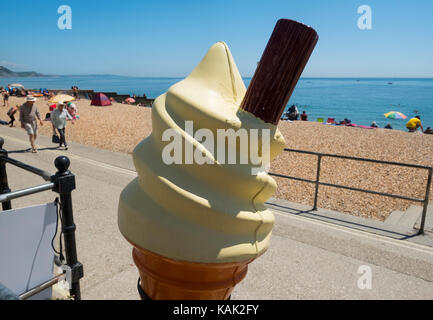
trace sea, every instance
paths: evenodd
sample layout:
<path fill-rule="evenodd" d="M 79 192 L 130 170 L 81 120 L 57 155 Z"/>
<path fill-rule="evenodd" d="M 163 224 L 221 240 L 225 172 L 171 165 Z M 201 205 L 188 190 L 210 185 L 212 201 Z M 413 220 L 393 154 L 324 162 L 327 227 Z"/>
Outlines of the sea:
<path fill-rule="evenodd" d="M 306 111 L 309 121 L 315 121 L 319 118 L 334 118 L 338 121 L 347 118 L 353 123 L 368 126 L 374 121 L 382 128 L 389 123 L 394 129 L 405 130 L 405 125 L 408 120 L 416 115 L 420 115 L 424 128 L 433 126 L 433 78 L 426 79 L 416 78 L 300 78 L 286 108 L 296 103 L 300 113 Z M 53 76 L 29 78 L 0 78 L 0 86 L 5 86 L 10 83 L 20 83 L 26 88 L 37 89 L 41 88 L 56 89 L 69 89 L 74 85 L 82 89 L 106 92 L 114 92 L 142 96 L 144 92 L 149 98 L 155 98 L 167 91 L 169 87 L 184 78 L 164 78 L 130 77 L 107 75 L 87 75 L 75 76 Z M 409 117 L 405 120 L 395 120 L 386 118 L 384 114 L 390 111 L 398 111 Z M 244 78 L 245 85 L 247 86 L 252 78 Z"/>

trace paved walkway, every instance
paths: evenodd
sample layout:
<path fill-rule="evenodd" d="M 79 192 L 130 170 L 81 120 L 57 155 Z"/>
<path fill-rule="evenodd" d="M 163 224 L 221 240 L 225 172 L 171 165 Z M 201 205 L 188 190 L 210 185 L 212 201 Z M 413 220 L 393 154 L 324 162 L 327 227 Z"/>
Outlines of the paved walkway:
<path fill-rule="evenodd" d="M 421 244 L 351 228 L 315 218 L 297 214 L 287 209 L 270 206 L 277 217 L 270 250 L 250 265 L 249 272 L 244 281 L 239 284 L 232 295 L 232 299 L 431 299 L 433 295 L 433 248 L 429 247 L 430 236 L 423 236 Z M 53 161 L 59 155 L 65 154 L 72 160 L 70 169 L 76 176 L 77 188 L 73 193 L 74 216 L 77 227 L 78 258 L 83 263 L 85 275 L 81 282 L 83 299 L 138 299 L 136 288 L 138 274 L 131 258 L 131 247 L 123 238 L 117 228 L 117 208 L 120 191 L 136 176 L 130 155 L 110 152 L 72 143 L 68 151 L 53 150 L 49 137 L 38 137 L 39 151 L 38 155 L 22 151 L 28 148 L 27 138 L 23 131 L 0 126 L 0 136 L 5 139 L 4 148 L 11 152 L 9 156 L 51 172 L 55 172 Z M 10 189 L 15 190 L 43 183 L 41 178 L 7 164 Z M 55 200 L 55 193 L 46 192 L 14 200 L 11 205 L 16 208 Z M 367 289 L 369 281 L 360 281 L 369 275 L 371 270 L 371 289 Z"/>

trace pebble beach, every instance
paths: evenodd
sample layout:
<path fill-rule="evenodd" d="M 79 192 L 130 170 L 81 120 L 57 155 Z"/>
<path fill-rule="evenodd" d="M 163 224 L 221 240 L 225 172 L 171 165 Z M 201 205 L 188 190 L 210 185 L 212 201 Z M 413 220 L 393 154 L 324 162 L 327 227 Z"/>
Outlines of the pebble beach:
<path fill-rule="evenodd" d="M 326 125 L 315 122 L 296 121 L 292 123 L 281 121 L 278 126 L 285 138 L 287 148 L 301 150 L 414 164 L 433 166 L 433 135 L 405 132 L 396 130 L 376 129 L 372 130 L 352 127 Z M 90 100 L 83 99 L 75 101 L 80 117 L 74 124 L 68 123 L 66 131 L 66 140 L 116 152 L 131 153 L 135 146 L 152 131 L 151 108 L 115 103 L 111 106 L 101 107 L 90 106 Z M 401 195 L 420 199 L 424 198 L 427 179 L 427 170 L 409 168 L 324 157 L 322 161 L 320 181 L 324 182 Z M 355 215 L 384 221 L 393 210 L 405 211 L 411 204 L 422 205 L 419 203 L 329 187 L 319 186 L 318 207 L 344 212 Z M 285 152 L 272 162 L 271 172 L 312 180 L 316 178 L 317 156 Z M 275 177 L 278 184 L 278 189 L 274 197 L 304 204 L 313 205 L 315 185 L 307 183 Z M 37 104 L 43 119 L 48 111 L 48 102 L 39 97 Z M 52 136 L 51 122 L 44 122 L 44 126 L 38 128 L 40 135 Z M 0 104 L 0 119 L 10 121 L 6 113 L 8 109 Z M 24 103 L 24 98 L 10 97 L 9 106 Z M 15 130 L 20 130 L 19 115 L 16 114 Z M 433 189 L 429 192 L 433 199 Z"/>

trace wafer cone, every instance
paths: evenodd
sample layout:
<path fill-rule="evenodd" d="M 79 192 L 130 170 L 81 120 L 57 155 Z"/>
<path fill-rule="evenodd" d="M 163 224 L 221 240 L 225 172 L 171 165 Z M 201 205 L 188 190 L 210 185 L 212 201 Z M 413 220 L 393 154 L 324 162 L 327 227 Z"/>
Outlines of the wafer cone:
<path fill-rule="evenodd" d="M 134 245 L 132 253 L 134 261 L 139 271 L 141 282 L 141 287 L 150 299 L 155 300 L 227 300 L 230 296 L 236 284 L 243 280 L 247 273 L 248 265 L 254 258 L 246 261 L 231 263 L 195 263 L 170 259 L 154 253 Z"/>

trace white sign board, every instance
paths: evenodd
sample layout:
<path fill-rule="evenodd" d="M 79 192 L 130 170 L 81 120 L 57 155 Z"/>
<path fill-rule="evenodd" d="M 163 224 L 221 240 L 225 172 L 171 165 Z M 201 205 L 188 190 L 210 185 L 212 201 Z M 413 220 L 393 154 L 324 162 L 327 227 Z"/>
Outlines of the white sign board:
<path fill-rule="evenodd" d="M 41 205 L 4 211 L 0 212 L 0 282 L 5 286 L 18 295 L 19 295 L 53 278 L 54 252 L 51 246 L 51 242 L 56 230 L 56 222 L 57 218 L 56 205 L 52 203 Z M 51 299 L 51 287 L 34 296 L 34 298 L 41 299 Z"/>

